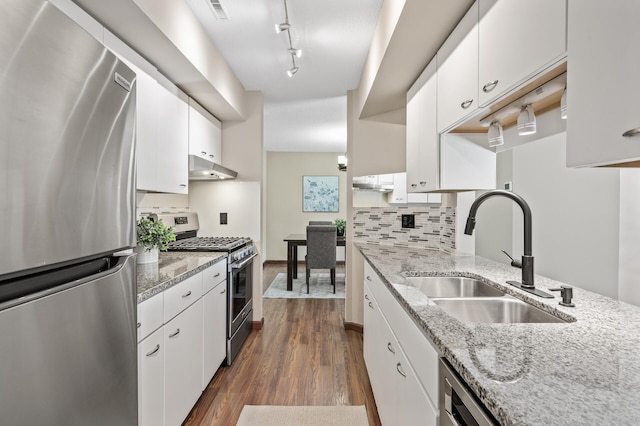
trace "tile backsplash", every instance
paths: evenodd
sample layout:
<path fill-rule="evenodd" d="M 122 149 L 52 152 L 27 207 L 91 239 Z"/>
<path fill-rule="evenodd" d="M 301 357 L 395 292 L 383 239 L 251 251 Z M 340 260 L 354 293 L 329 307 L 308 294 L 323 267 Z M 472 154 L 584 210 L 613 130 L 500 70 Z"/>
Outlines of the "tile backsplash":
<path fill-rule="evenodd" d="M 455 252 L 455 207 L 430 206 L 428 207 L 371 207 L 354 209 L 353 226 L 351 230 L 354 241 L 377 243 L 438 250 L 451 253 Z M 415 228 L 402 228 L 402 214 L 415 214 Z"/>

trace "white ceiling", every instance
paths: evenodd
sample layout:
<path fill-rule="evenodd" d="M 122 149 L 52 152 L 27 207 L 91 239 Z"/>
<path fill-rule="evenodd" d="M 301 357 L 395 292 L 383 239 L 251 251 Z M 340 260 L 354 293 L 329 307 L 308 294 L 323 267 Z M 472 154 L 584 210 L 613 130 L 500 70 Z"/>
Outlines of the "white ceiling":
<path fill-rule="evenodd" d="M 299 70 L 291 79 L 285 72 L 291 68 L 291 55 L 287 52 L 288 40 L 286 32 L 276 34 L 274 25 L 285 21 L 284 0 L 221 0 L 230 20 L 217 20 L 212 13 L 207 0 L 186 0 L 216 45 L 246 89 L 262 91 L 265 103 L 264 124 L 264 149 L 270 151 L 346 152 L 346 91 L 357 88 L 383 0 L 287 0 L 293 46 L 302 50 L 302 57 L 295 60 Z"/>

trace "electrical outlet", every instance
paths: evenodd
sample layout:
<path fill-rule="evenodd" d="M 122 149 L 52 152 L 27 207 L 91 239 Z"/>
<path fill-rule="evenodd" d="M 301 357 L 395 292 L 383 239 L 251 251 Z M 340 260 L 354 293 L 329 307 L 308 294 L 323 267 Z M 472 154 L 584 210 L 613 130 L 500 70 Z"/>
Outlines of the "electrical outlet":
<path fill-rule="evenodd" d="M 402 214 L 401 216 L 402 228 L 415 228 L 415 215 L 413 214 Z"/>
<path fill-rule="evenodd" d="M 220 224 L 222 225 L 226 225 L 228 223 L 227 220 L 227 213 L 220 213 Z"/>

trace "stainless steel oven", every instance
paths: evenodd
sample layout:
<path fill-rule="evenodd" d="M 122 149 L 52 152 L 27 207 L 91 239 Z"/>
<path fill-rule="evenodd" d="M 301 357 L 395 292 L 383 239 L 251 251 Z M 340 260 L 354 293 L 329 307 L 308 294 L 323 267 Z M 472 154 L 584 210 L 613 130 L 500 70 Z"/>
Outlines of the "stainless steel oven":
<path fill-rule="evenodd" d="M 472 392 L 467 386 L 457 375 L 445 360 L 441 358 L 439 363 L 440 389 L 439 405 L 440 409 L 439 426 L 485 426 L 498 424 L 491 415 L 477 399 Z"/>
<path fill-rule="evenodd" d="M 253 260 L 256 255 L 253 246 L 242 248 L 242 249 L 230 254 L 230 259 L 227 278 L 228 282 L 228 292 L 227 311 L 228 315 L 227 344 L 227 364 L 230 365 L 235 358 L 241 346 L 251 331 L 252 304 L 253 268 Z"/>

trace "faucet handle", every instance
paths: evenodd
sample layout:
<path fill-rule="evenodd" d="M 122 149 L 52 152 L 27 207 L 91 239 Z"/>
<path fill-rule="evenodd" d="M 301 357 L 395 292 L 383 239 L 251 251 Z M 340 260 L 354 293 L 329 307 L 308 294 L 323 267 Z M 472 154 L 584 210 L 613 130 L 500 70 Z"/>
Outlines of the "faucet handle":
<path fill-rule="evenodd" d="M 511 266 L 514 267 L 518 268 L 522 268 L 522 262 L 523 261 L 514 259 L 509 253 L 504 250 L 501 251 L 511 260 Z"/>
<path fill-rule="evenodd" d="M 553 288 L 548 290 L 553 291 L 560 291 L 562 299 L 559 303 L 560 305 L 570 307 L 575 307 L 575 303 L 572 303 L 573 291 L 573 287 L 565 285 L 561 285 L 560 288 Z"/>

